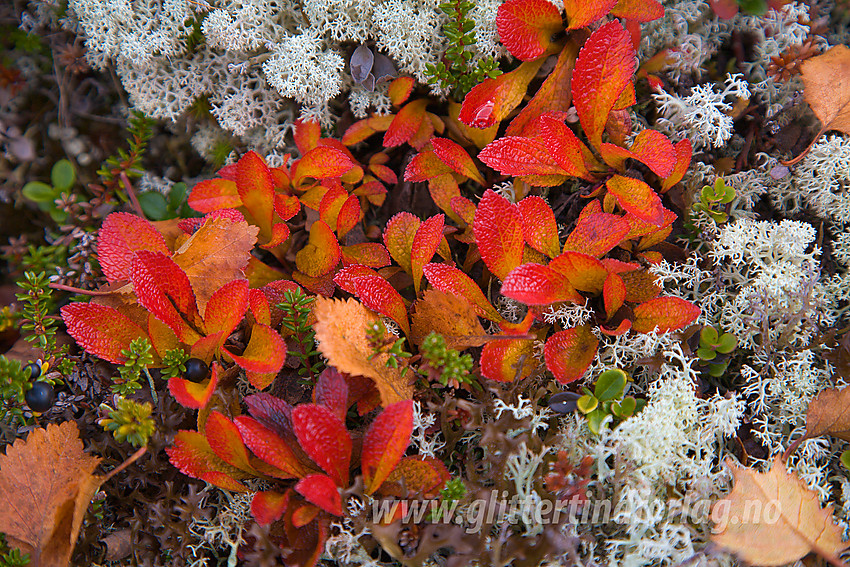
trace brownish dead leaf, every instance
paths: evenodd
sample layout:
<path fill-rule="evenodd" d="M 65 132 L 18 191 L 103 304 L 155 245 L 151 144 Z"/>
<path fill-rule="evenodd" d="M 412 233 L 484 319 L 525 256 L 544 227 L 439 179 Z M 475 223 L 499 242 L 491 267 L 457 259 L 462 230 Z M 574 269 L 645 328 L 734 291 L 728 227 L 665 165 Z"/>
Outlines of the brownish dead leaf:
<path fill-rule="evenodd" d="M 717 532 L 712 534 L 712 541 L 750 564 L 760 566 L 777 566 L 793 562 L 812 552 L 822 557 L 834 565 L 844 565 L 837 555 L 848 546 L 841 540 L 842 530 L 833 522 L 831 505 L 822 509 L 816 495 L 796 475 L 789 473 L 778 455 L 767 473 L 762 473 L 727 462 L 733 472 L 734 488 L 727 497 L 716 502 L 711 513 Z"/>
<path fill-rule="evenodd" d="M 250 252 L 257 241 L 259 228 L 243 221 L 234 222 L 226 218 L 211 218 L 174 252 L 173 260 L 186 272 L 196 297 L 199 311 L 204 314 L 206 304 L 213 293 L 226 283 L 245 277 L 244 271 L 251 256 Z"/>
<path fill-rule="evenodd" d="M 432 331 L 444 336 L 448 348 L 460 350 L 470 347 L 484 345 L 488 340 L 485 331 L 481 325 L 473 307 L 469 302 L 458 297 L 435 289 L 428 289 L 421 298 L 414 303 L 415 311 L 412 316 L 411 339 L 417 346 L 421 344 L 425 337 Z"/>
<path fill-rule="evenodd" d="M 840 390 L 835 388 L 825 389 L 809 402 L 806 419 L 806 433 L 791 444 L 783 456 L 784 460 L 794 452 L 803 441 L 826 434 L 832 435 L 846 441 L 850 441 L 850 387 L 846 387 Z"/>
<path fill-rule="evenodd" d="M 0 532 L 4 532 L 10 545 L 30 555 L 30 565 L 44 567 L 63 567 L 69 564 L 71 554 L 88 505 L 104 478 L 92 474 L 101 459 L 84 453 L 76 423 L 69 421 L 60 425 L 50 424 L 47 428 L 33 430 L 26 440 L 17 440 L 0 458 Z"/>
<path fill-rule="evenodd" d="M 782 162 L 788 165 L 793 165 L 807 155 L 811 148 L 826 131 L 835 130 L 850 135 L 850 48 L 844 45 L 836 45 L 823 54 L 806 60 L 801 66 L 801 76 L 804 86 L 804 93 L 806 100 L 823 126 L 810 145 L 798 156 L 788 162 Z"/>
<path fill-rule="evenodd" d="M 365 376 L 373 380 L 381 396 L 381 402 L 384 407 L 395 402 L 412 398 L 413 386 L 408 376 L 404 377 L 399 369 L 385 366 L 389 356 L 382 354 L 369 359 L 373 352 L 367 340 L 367 330 L 379 317 L 354 299 L 344 300 L 336 300 L 318 297 L 314 305 L 314 311 L 317 321 L 314 327 L 319 350 L 328 359 L 329 363 L 340 371 L 348 374 Z"/>

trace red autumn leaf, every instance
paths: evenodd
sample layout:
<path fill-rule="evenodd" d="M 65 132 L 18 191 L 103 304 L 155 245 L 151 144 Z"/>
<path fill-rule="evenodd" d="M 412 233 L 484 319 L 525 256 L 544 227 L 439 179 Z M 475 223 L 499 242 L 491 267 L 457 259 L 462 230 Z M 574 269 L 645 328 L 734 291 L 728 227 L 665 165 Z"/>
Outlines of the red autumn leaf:
<path fill-rule="evenodd" d="M 496 339 L 488 342 L 483 348 L 480 359 L 480 366 L 482 375 L 489 379 L 504 382 L 520 380 L 530 375 L 535 368 L 533 341 L 518 339 Z"/>
<path fill-rule="evenodd" d="M 284 437 L 295 439 L 291 423 L 291 418 L 292 406 L 282 399 L 267 393 L 263 392 L 250 395 L 244 398 L 245 403 L 251 416 L 278 435 Z"/>
<path fill-rule="evenodd" d="M 540 119 L 541 139 L 553 161 L 569 176 L 577 177 L 587 180 L 592 180 L 593 178 L 589 171 L 585 156 L 590 156 L 590 151 L 576 136 L 570 128 L 559 118 L 553 114 L 544 114 Z"/>
<path fill-rule="evenodd" d="M 423 267 L 423 273 L 433 287 L 441 291 L 462 297 L 474 307 L 479 316 L 498 322 L 504 320 L 486 298 L 481 290 L 467 274 L 448 264 L 430 263 Z"/>
<path fill-rule="evenodd" d="M 432 138 L 430 141 L 437 157 L 454 171 L 484 186 L 485 182 L 468 153 L 458 144 L 446 138 Z"/>
<path fill-rule="evenodd" d="M 252 515 L 259 525 L 263 526 L 267 526 L 281 518 L 288 507 L 291 491 L 288 490 L 283 493 L 272 491 L 261 491 L 256 493 L 252 499 L 251 508 Z"/>
<path fill-rule="evenodd" d="M 293 450 L 280 435 L 254 418 L 246 416 L 238 416 L 233 420 L 245 444 L 262 461 L 281 471 L 280 478 L 300 478 L 310 473 L 311 469 L 305 467 Z"/>
<path fill-rule="evenodd" d="M 585 304 L 585 299 L 575 289 L 564 275 L 547 266 L 530 263 L 526 263 L 512 270 L 504 280 L 501 290 L 502 295 L 529 305 L 546 305 L 557 302 L 568 301 L 578 304 Z"/>
<path fill-rule="evenodd" d="M 616 198 L 619 205 L 628 212 L 647 222 L 660 226 L 664 223 L 664 208 L 659 197 L 649 185 L 638 179 L 616 175 L 607 181 L 606 186 L 609 192 Z"/>
<path fill-rule="evenodd" d="M 401 498 L 406 498 L 410 494 L 414 494 L 423 498 L 435 498 L 451 477 L 443 462 L 434 457 L 426 457 L 412 456 L 403 458 L 394 469 L 388 478 L 381 493 L 386 493 Z M 388 483 L 396 483 L 403 484 L 408 493 L 403 494 L 399 491 L 389 490 Z"/>
<path fill-rule="evenodd" d="M 303 496 L 309 502 L 315 505 L 329 513 L 338 516 L 342 516 L 343 512 L 342 507 L 342 500 L 339 490 L 332 479 L 326 475 L 322 474 L 311 474 L 300 480 L 294 487 L 296 491 Z"/>
<path fill-rule="evenodd" d="M 401 296 L 389 282 L 380 276 L 373 276 L 369 275 L 356 278 L 353 282 L 357 296 L 368 309 L 384 315 L 395 321 L 406 335 L 410 335 L 410 330 L 406 307 Z"/>
<path fill-rule="evenodd" d="M 560 254 L 560 247 L 557 224 L 552 209 L 540 196 L 529 196 L 519 202 L 517 208 L 520 214 L 521 226 L 524 238 L 528 245 L 552 258 Z"/>
<path fill-rule="evenodd" d="M 656 298 L 662 291 L 655 281 L 655 276 L 645 270 L 634 270 L 619 274 L 624 283 L 625 289 L 625 301 L 640 303 L 644 303 Z"/>
<path fill-rule="evenodd" d="M 143 250 L 170 254 L 163 237 L 150 222 L 140 217 L 127 213 L 111 213 L 105 220 L 98 234 L 98 261 L 109 282 L 129 279 L 130 266 L 135 252 Z"/>
<path fill-rule="evenodd" d="M 253 151 L 249 151 L 236 163 L 236 183 L 238 193 L 243 205 L 259 227 L 262 235 L 267 239 L 271 236 L 271 226 L 274 214 L 274 181 L 271 171 L 261 157 Z"/>
<path fill-rule="evenodd" d="M 611 11 L 611 15 L 628 20 L 643 22 L 651 21 L 660 18 L 664 16 L 664 7 L 656 0 L 619 0 Z"/>
<path fill-rule="evenodd" d="M 354 281 L 360 277 L 365 276 L 371 276 L 380 277 L 378 273 L 369 267 L 361 264 L 353 264 L 343 268 L 336 273 L 333 280 L 335 284 L 345 291 L 353 295 L 357 294 Z"/>
<path fill-rule="evenodd" d="M 551 155 L 544 142 L 538 139 L 519 137 L 504 136 L 495 140 L 483 148 L 477 157 L 487 165 L 505 175 L 519 176 L 534 175 L 544 176 L 555 175 L 570 175 L 569 171 L 564 169 Z"/>
<path fill-rule="evenodd" d="M 319 376 L 313 391 L 313 402 L 325 406 L 337 415 L 340 419 L 344 421 L 349 404 L 348 402 L 349 392 L 348 384 L 342 374 L 333 367 L 327 367 Z"/>
<path fill-rule="evenodd" d="M 114 308 L 92 303 L 72 303 L 61 308 L 61 314 L 68 332 L 83 349 L 95 356 L 116 364 L 123 364 L 127 358 L 120 351 L 129 348 L 131 341 L 138 338 L 148 338 L 145 330 L 122 313 Z"/>
<path fill-rule="evenodd" d="M 413 244 L 416 234 L 421 224 L 420 219 L 411 213 L 405 212 L 400 212 L 393 216 L 387 223 L 383 236 L 384 243 L 392 258 L 401 266 L 403 270 L 409 274 L 412 272 L 411 265 L 411 256 Z"/>
<path fill-rule="evenodd" d="M 249 455 L 238 429 L 234 423 L 220 412 L 214 410 L 208 416 L 204 426 L 204 434 L 211 449 L 217 456 L 230 465 L 246 472 L 255 473 L 254 467 L 250 464 Z"/>
<path fill-rule="evenodd" d="M 685 138 L 679 142 L 674 146 L 676 157 L 676 161 L 671 173 L 668 177 L 663 180 L 661 189 L 662 193 L 668 190 L 683 178 L 691 161 L 692 155 L 692 146 L 689 139 Z"/>
<path fill-rule="evenodd" d="M 299 199 L 294 195 L 290 195 L 277 193 L 275 196 L 275 204 L 274 202 L 275 211 L 282 220 L 289 220 L 299 212 L 301 207 Z"/>
<path fill-rule="evenodd" d="M 204 435 L 194 431 L 179 431 L 175 436 L 172 446 L 165 449 L 171 463 L 183 473 L 191 477 L 201 479 L 228 490 L 239 492 L 246 492 L 247 488 L 234 477 L 246 478 L 246 473 L 228 464 L 213 452 L 207 439 Z"/>
<path fill-rule="evenodd" d="M 299 151 L 303 155 L 317 146 L 321 135 L 321 126 L 317 121 L 307 120 L 300 118 L 295 121 L 293 133 L 294 140 Z"/>
<path fill-rule="evenodd" d="M 413 428 L 413 403 L 410 399 L 388 405 L 381 414 L 377 416 L 368 429 L 363 439 L 361 462 L 366 493 L 371 495 L 380 487 L 401 459 L 409 444 Z"/>
<path fill-rule="evenodd" d="M 342 421 L 328 409 L 322 406 L 314 404 L 302 404 L 292 409 L 292 423 L 294 431 L 302 448 L 331 478 L 338 487 L 347 487 L 349 482 L 349 467 L 352 449 L 352 440 Z"/>
<path fill-rule="evenodd" d="M 665 178 L 671 174 L 677 160 L 676 151 L 673 145 L 665 135 L 657 131 L 648 129 L 640 132 L 636 137 L 630 149 L 636 159 L 644 164 L 659 177 Z"/>
<path fill-rule="evenodd" d="M 505 133 L 506 136 L 520 136 L 533 137 L 532 128 L 535 119 L 548 112 L 565 112 L 569 110 L 571 103 L 571 83 L 572 73 L 578 52 L 578 45 L 573 41 L 569 41 L 566 46 L 562 49 L 554 68 L 533 97 L 510 123 Z"/>
<path fill-rule="evenodd" d="M 248 307 L 249 294 L 248 281 L 243 279 L 233 281 L 223 286 L 212 295 L 206 306 L 204 314 L 204 326 L 207 334 L 221 332 L 226 338 L 236 327 L 242 319 Z"/>
<path fill-rule="evenodd" d="M 519 212 L 516 206 L 489 188 L 482 197 L 478 205 L 473 225 L 474 234 L 482 259 L 490 271 L 498 278 L 503 280 L 510 271 L 522 263 L 524 240 Z"/>
<path fill-rule="evenodd" d="M 335 229 L 337 225 L 338 216 L 343 205 L 350 195 L 343 186 L 335 186 L 327 189 L 321 199 L 318 208 L 320 219 L 333 229 Z"/>
<path fill-rule="evenodd" d="M 210 399 L 217 385 L 218 381 L 219 367 L 218 363 L 214 362 L 211 366 L 210 378 L 197 383 L 177 377 L 173 377 L 169 379 L 168 384 L 169 390 L 176 401 L 185 407 L 192 409 L 200 409 L 206 406 Z"/>
<path fill-rule="evenodd" d="M 131 281 L 140 304 L 171 328 L 180 339 L 185 341 L 197 335 L 187 323 L 199 323 L 200 316 L 198 312 L 195 296 L 186 273 L 168 255 L 146 251 L 139 251 L 136 256 L 131 267 Z"/>
<path fill-rule="evenodd" d="M 355 195 L 350 195 L 341 206 L 337 220 L 336 227 L 336 231 L 339 238 L 343 238 L 361 219 L 361 209 L 359 200 Z"/>
<path fill-rule="evenodd" d="M 423 150 L 413 157 L 406 167 L 404 177 L 405 181 L 414 182 L 423 182 L 438 176 L 451 173 L 452 169 L 431 150 Z"/>
<path fill-rule="evenodd" d="M 626 290 L 623 280 L 617 273 L 610 273 L 605 281 L 603 288 L 603 300 L 606 313 L 609 319 L 619 310 L 625 300 Z"/>
<path fill-rule="evenodd" d="M 312 523 L 317 516 L 321 509 L 314 505 L 310 504 L 306 504 L 294 510 L 291 516 L 291 522 L 293 527 L 299 530 Z M 311 559 L 309 565 L 312 567 L 318 558 L 316 555 L 315 560 Z"/>
<path fill-rule="evenodd" d="M 568 24 L 567 29 L 577 29 L 588 25 L 594 22 L 610 12 L 611 8 L 617 3 L 617 0 L 564 0 L 564 5 Z"/>
<path fill-rule="evenodd" d="M 423 272 L 422 267 L 432 259 L 443 239 L 444 215 L 440 214 L 423 221 L 417 230 L 412 243 L 410 257 L 410 272 L 413 279 L 416 294 L 418 295 Z"/>
<path fill-rule="evenodd" d="M 320 220 L 313 223 L 311 227 L 308 242 L 295 256 L 297 269 L 312 278 L 318 278 L 330 272 L 339 263 L 341 255 L 340 247 L 337 238 L 328 224 Z"/>
<path fill-rule="evenodd" d="M 199 182 L 193 187 L 191 192 L 188 197 L 188 203 L 191 208 L 202 213 L 209 213 L 216 210 L 231 208 L 236 208 L 242 205 L 235 181 L 227 179 L 218 178 Z"/>
<path fill-rule="evenodd" d="M 365 242 L 348 246 L 340 246 L 342 265 L 357 264 L 362 264 L 374 268 L 379 268 L 391 264 L 390 255 L 384 246 L 378 243 Z"/>
<path fill-rule="evenodd" d="M 284 243 L 290 235 L 290 230 L 287 224 L 281 223 L 276 223 L 272 225 L 272 231 L 269 240 L 266 244 L 262 244 L 260 247 L 267 250 L 271 250 Z"/>
<path fill-rule="evenodd" d="M 337 178 L 352 170 L 356 165 L 348 155 L 338 149 L 326 146 L 318 146 L 308 152 L 292 166 L 292 185 L 299 188 L 306 179 L 316 179 Z"/>
<path fill-rule="evenodd" d="M 699 315 L 701 311 L 698 307 L 683 299 L 675 297 L 660 297 L 640 304 L 634 307 L 634 319 L 631 327 L 637 332 L 646 333 L 650 332 L 654 329 L 661 333 L 682 328 L 694 321 Z"/>
<path fill-rule="evenodd" d="M 465 97 L 459 113 L 459 120 L 465 125 L 480 129 L 488 128 L 505 118 L 520 104 L 530 82 L 534 77 L 543 62 L 543 58 L 522 63 L 517 69 L 494 78 L 488 78 L 473 88 Z"/>
<path fill-rule="evenodd" d="M 496 22 L 499 38 L 512 55 L 524 61 L 532 60 L 541 56 L 552 45 L 552 37 L 563 28 L 560 12 L 554 5 L 545 0 L 509 0 L 499 7 Z"/>
<path fill-rule="evenodd" d="M 628 221 L 619 216 L 600 212 L 582 216 L 565 242 L 564 251 L 575 251 L 592 256 L 601 257 L 620 243 L 630 231 L 631 226 Z"/>
<path fill-rule="evenodd" d="M 544 348 L 544 356 L 547 368 L 551 371 L 557 380 L 563 384 L 572 382 L 580 378 L 591 364 L 596 354 L 598 346 L 598 340 L 587 325 L 581 326 L 557 332 L 548 339 Z"/>
<path fill-rule="evenodd" d="M 628 34 L 618 21 L 607 24 L 596 30 L 581 49 L 576 63 L 572 85 L 573 100 L 582 126 L 592 145 L 601 148 L 601 138 L 610 112 L 621 93 L 630 82 L 635 70 L 634 51 Z"/>
<path fill-rule="evenodd" d="M 398 77 L 397 79 L 393 80 L 388 89 L 388 95 L 392 104 L 397 107 L 404 103 L 410 95 L 415 84 L 415 81 L 413 77 L 406 76 L 404 77 Z"/>
<path fill-rule="evenodd" d="M 608 271 L 602 263 L 597 258 L 579 252 L 567 251 L 552 260 L 548 266 L 565 276 L 575 289 L 596 294 L 601 293 Z"/>
<path fill-rule="evenodd" d="M 255 324 L 251 329 L 251 337 L 242 355 L 236 355 L 228 351 L 228 355 L 241 367 L 250 372 L 259 373 L 278 373 L 286 359 L 286 344 L 280 334 L 270 327 L 260 324 Z"/>
<path fill-rule="evenodd" d="M 419 99 L 406 104 L 396 115 L 386 132 L 383 141 L 384 147 L 389 148 L 397 146 L 409 141 L 417 132 L 425 119 L 425 115 L 428 99 Z"/>

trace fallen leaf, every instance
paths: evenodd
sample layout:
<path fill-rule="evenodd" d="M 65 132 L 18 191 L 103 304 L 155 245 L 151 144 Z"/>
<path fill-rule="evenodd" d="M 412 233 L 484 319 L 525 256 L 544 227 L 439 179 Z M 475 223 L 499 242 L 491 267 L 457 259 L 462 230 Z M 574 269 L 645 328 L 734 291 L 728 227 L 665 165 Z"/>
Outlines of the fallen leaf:
<path fill-rule="evenodd" d="M 354 375 L 365 376 L 373 380 L 381 395 L 381 403 L 385 407 L 392 403 L 412 398 L 413 386 L 399 369 L 385 366 L 389 355 L 381 354 L 370 359 L 373 351 L 368 342 L 367 331 L 374 322 L 378 320 L 378 316 L 355 300 L 336 300 L 319 297 L 315 303 L 314 311 L 317 321 L 314 327 L 320 351 L 328 360 L 330 365 L 336 367 L 339 371 Z"/>
<path fill-rule="evenodd" d="M 481 346 L 487 342 L 486 333 L 479 321 L 476 310 L 469 302 L 455 295 L 431 288 L 425 291 L 422 299 L 418 300 L 414 305 L 415 310 L 412 316 L 411 339 L 416 345 L 420 344 L 431 331 L 441 334 L 445 339 L 447 348 L 462 350 L 471 346 Z"/>
<path fill-rule="evenodd" d="M 100 462 L 100 458 L 85 454 L 76 424 L 71 420 L 58 425 L 50 424 L 47 428 L 33 430 L 26 440 L 19 439 L 0 456 L 0 530 L 4 533 L 10 546 L 30 555 L 30 565 L 42 567 L 64 567 L 68 565 L 88 504 L 105 478 L 92 474 Z"/>
<path fill-rule="evenodd" d="M 728 462 L 734 478 L 734 488 L 727 497 L 715 503 L 711 516 L 716 525 L 711 538 L 714 543 L 732 552 L 749 564 L 761 566 L 776 566 L 791 563 L 811 552 L 816 553 L 834 565 L 842 565 L 837 555 L 848 546 L 842 540 L 842 529 L 833 522 L 832 506 L 821 508 L 817 495 L 796 475 L 789 473 L 778 455 L 767 473 L 762 473 Z"/>
<path fill-rule="evenodd" d="M 846 441 L 850 441 L 850 387 L 845 387 L 840 390 L 836 388 L 829 388 L 822 391 L 813 399 L 809 402 L 806 417 L 806 433 L 789 446 L 785 453 L 785 458 L 794 452 L 799 445 L 805 440 L 827 434 L 834 436 Z"/>
<path fill-rule="evenodd" d="M 806 60 L 801 66 L 805 97 L 813 111 L 823 125 L 822 131 L 835 130 L 850 135 L 850 48 L 844 45 L 836 45 L 823 54 Z"/>

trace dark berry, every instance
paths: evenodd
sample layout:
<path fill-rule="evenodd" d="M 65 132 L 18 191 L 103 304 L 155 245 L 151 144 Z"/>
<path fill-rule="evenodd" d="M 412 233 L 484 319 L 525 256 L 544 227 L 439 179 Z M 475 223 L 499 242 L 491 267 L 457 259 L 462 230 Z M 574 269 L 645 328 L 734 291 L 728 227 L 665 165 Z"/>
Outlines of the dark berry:
<path fill-rule="evenodd" d="M 46 382 L 40 381 L 36 381 L 32 386 L 25 394 L 25 400 L 30 409 L 36 412 L 44 412 L 51 408 L 55 400 L 55 392 L 53 386 Z"/>
<path fill-rule="evenodd" d="M 205 362 L 197 358 L 191 358 L 186 361 L 184 365 L 186 369 L 183 375 L 183 378 L 192 382 L 199 382 L 206 378 L 209 372 L 209 368 Z"/>
<path fill-rule="evenodd" d="M 42 368 L 40 364 L 34 362 L 25 366 L 23 370 L 28 371 L 30 375 L 30 379 L 34 380 L 40 376 L 42 372 Z"/>

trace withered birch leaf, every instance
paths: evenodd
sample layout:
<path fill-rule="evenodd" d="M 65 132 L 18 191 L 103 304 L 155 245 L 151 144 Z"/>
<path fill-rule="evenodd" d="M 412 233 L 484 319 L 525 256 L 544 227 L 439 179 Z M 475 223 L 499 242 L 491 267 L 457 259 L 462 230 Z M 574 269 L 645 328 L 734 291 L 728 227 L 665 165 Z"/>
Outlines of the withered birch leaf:
<path fill-rule="evenodd" d="M 718 531 L 711 536 L 713 542 L 731 552 L 747 563 L 759 566 L 776 566 L 791 563 L 813 551 L 834 565 L 842 564 L 837 555 L 848 546 L 841 539 L 842 530 L 833 522 L 831 506 L 821 508 L 817 495 L 797 476 L 788 472 L 778 455 L 767 473 L 762 473 L 743 467 L 739 467 L 728 461 L 734 478 L 734 488 L 728 496 L 715 503 L 711 515 Z"/>
<path fill-rule="evenodd" d="M 823 125 L 823 131 L 836 130 L 850 135 L 850 48 L 844 45 L 836 45 L 823 54 L 807 60 L 801 65 L 805 97 L 810 106 Z"/>
<path fill-rule="evenodd" d="M 431 331 L 442 334 L 445 339 L 447 348 L 462 350 L 474 346 L 481 346 L 487 342 L 486 332 L 480 323 L 475 308 L 467 301 L 455 295 L 444 292 L 433 288 L 426 290 L 422 298 L 414 303 L 414 311 L 412 318 L 411 339 L 415 344 L 420 345 Z"/>
<path fill-rule="evenodd" d="M 31 432 L 26 440 L 20 439 L 6 449 L 6 455 L 0 455 L 0 532 L 5 533 L 8 544 L 30 555 L 30 564 L 42 567 L 67 567 L 88 503 L 101 484 L 103 478 L 92 474 L 101 459 L 84 453 L 75 421 L 68 421 L 59 425 L 51 424 L 45 429 L 37 429 Z"/>
<path fill-rule="evenodd" d="M 385 366 L 390 355 L 382 354 L 369 359 L 373 352 L 368 342 L 367 331 L 374 322 L 378 320 L 378 316 L 355 300 L 336 300 L 319 297 L 316 301 L 314 311 L 317 321 L 314 327 L 319 350 L 328 360 L 330 365 L 345 373 L 365 376 L 373 380 L 381 396 L 381 402 L 384 407 L 396 402 L 412 398 L 413 386 L 408 377 L 403 376 L 399 369 Z"/>
<path fill-rule="evenodd" d="M 827 433 L 846 441 L 850 441 L 850 386 L 840 389 L 832 388 L 821 391 L 809 404 L 806 419 L 806 433 L 804 438 L 813 438 Z"/>

